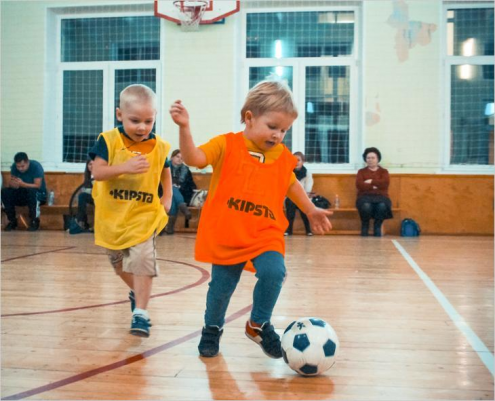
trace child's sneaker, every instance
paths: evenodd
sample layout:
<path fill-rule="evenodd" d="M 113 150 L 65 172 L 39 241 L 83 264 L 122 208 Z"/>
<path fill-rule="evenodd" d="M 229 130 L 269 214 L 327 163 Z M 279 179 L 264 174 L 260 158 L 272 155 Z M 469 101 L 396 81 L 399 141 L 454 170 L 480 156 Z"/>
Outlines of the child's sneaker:
<path fill-rule="evenodd" d="M 202 331 L 202 336 L 198 348 L 200 355 L 204 357 L 212 357 L 216 356 L 219 352 L 219 345 L 220 339 L 223 333 L 223 328 L 219 328 L 218 326 L 205 326 Z"/>
<path fill-rule="evenodd" d="M 133 290 L 130 290 L 128 297 L 130 301 L 131 308 L 131 312 L 135 312 L 134 311 L 136 305 L 135 300 L 135 295 Z"/>
<path fill-rule="evenodd" d="M 274 327 L 270 322 L 266 322 L 261 325 L 256 324 L 249 319 L 246 324 L 246 329 L 245 333 L 247 337 L 258 344 L 262 349 L 265 354 L 271 358 L 277 359 L 282 357 L 281 341 L 279 335 L 275 332 Z"/>
<path fill-rule="evenodd" d="M 130 333 L 136 336 L 145 337 L 149 337 L 151 324 L 149 319 L 147 319 L 143 316 L 139 315 L 133 315 L 131 326 Z"/>

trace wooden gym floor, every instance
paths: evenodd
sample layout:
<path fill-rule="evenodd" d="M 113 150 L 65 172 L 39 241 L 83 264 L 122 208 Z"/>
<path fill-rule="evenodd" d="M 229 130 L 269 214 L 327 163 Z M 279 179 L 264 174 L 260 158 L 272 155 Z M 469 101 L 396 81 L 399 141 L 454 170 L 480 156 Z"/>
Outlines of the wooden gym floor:
<path fill-rule="evenodd" d="M 299 377 L 281 360 L 268 359 L 244 334 L 244 325 L 249 313 L 255 276 L 245 272 L 230 305 L 219 357 L 199 359 L 197 349 L 211 267 L 193 260 L 194 235 L 184 234 L 158 238 L 158 254 L 162 273 L 155 281 L 150 310 L 153 325 L 150 339 L 142 339 L 128 334 L 131 315 L 125 287 L 114 274 L 102 249 L 94 246 L 91 233 L 72 236 L 62 232 L 44 231 L 34 233 L 18 232 L 2 233 L 2 308 L 1 331 L 2 399 L 171 399 L 176 400 L 243 399 L 436 400 L 457 400 L 494 399 L 493 363 L 494 341 L 494 237 L 478 237 L 362 238 L 354 236 L 287 237 L 287 259 L 288 276 L 272 321 L 280 333 L 294 319 L 305 316 L 317 316 L 329 322 L 339 334 L 340 348 L 337 362 L 325 375 L 314 378 Z"/>

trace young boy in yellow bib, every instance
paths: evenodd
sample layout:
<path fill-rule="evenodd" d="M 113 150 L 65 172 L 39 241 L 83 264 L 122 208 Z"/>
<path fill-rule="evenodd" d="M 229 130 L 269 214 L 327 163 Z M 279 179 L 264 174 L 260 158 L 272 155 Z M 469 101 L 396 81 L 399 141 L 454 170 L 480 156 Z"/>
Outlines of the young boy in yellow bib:
<path fill-rule="evenodd" d="M 290 90 L 285 83 L 274 81 L 264 81 L 255 86 L 249 93 L 241 112 L 241 122 L 245 124 L 244 132 L 219 135 L 200 147 L 195 146 L 190 130 L 188 113 L 181 101 L 176 101 L 170 108 L 171 118 L 180 128 L 180 147 L 184 160 L 188 165 L 202 168 L 212 164 L 213 172 L 207 199 L 202 211 L 196 242 L 195 258 L 199 261 L 212 263 L 212 276 L 206 300 L 205 323 L 198 349 L 201 356 L 212 357 L 217 355 L 225 321 L 226 310 L 246 263 L 253 262 L 258 280 L 253 291 L 253 307 L 250 318 L 246 324 L 246 336 L 257 343 L 269 357 L 278 358 L 282 356 L 280 338 L 270 321 L 274 307 L 279 296 L 286 273 L 284 258 L 285 250 L 284 233 L 288 225 L 283 209 L 284 200 L 287 195 L 307 216 L 315 234 L 322 234 L 332 228 L 327 217 L 331 212 L 316 208 L 293 173 L 297 160 L 281 142 L 297 117 L 297 110 Z"/>
<path fill-rule="evenodd" d="M 120 93 L 120 107 L 116 109 L 116 117 L 123 125 L 100 135 L 96 144 L 89 153 L 94 162 L 93 167 L 94 184 L 93 195 L 95 206 L 95 244 L 107 249 L 108 256 L 116 272 L 130 289 L 129 297 L 133 314 L 130 333 L 142 337 L 149 337 L 151 324 L 147 308 L 151 293 L 153 277 L 157 276 L 159 271 L 156 261 L 155 236 L 166 226 L 168 218 L 166 213 L 171 205 L 172 191 L 171 176 L 167 156 L 171 145 L 152 133 L 156 115 L 156 95 L 151 89 L 143 85 L 130 85 Z M 159 199 L 158 190 L 160 182 L 163 189 L 163 196 Z"/>

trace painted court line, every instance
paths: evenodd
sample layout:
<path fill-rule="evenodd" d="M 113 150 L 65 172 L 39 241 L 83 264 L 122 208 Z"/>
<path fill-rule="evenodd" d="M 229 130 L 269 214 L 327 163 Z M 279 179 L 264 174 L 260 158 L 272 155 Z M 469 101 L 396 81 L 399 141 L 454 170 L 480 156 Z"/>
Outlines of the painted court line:
<path fill-rule="evenodd" d="M 469 326 L 468 324 L 428 276 L 400 244 L 396 240 L 392 240 L 392 242 L 408 263 L 419 276 L 441 305 L 454 323 L 477 353 L 479 357 L 493 376 L 494 376 L 494 356 L 482 341 Z"/>
<path fill-rule="evenodd" d="M 22 392 L 1 398 L 4 400 L 17 400 L 33 396 L 78 382 L 100 374 L 108 372 L 133 363 L 137 362 L 184 343 L 192 339 L 201 335 L 201 328 L 189 334 L 144 352 L 125 359 L 84 372 L 74 375 L 73 376 Z M 252 304 L 239 310 L 226 318 L 225 323 L 226 324 L 239 318 L 252 310 Z M 37 399 L 44 399 L 42 397 Z"/>
<path fill-rule="evenodd" d="M 118 301 L 101 304 L 96 304 L 62 309 L 42 311 L 5 314 L 0 315 L 1 318 L 24 316 L 50 314 L 77 311 L 87 309 L 97 308 L 117 305 L 127 303 L 129 303 L 129 300 L 125 300 L 121 301 Z M 206 270 L 201 267 L 187 263 L 178 261 L 168 260 L 158 258 L 156 259 L 175 263 L 187 266 L 192 267 L 201 273 L 201 278 L 195 282 L 177 289 L 162 293 L 151 295 L 150 298 L 156 298 L 175 294 L 198 286 L 204 283 L 210 278 L 210 274 Z M 74 252 L 70 253 L 74 255 Z"/>
<path fill-rule="evenodd" d="M 19 259 L 22 259 L 28 257 L 35 256 L 48 253 L 53 253 L 71 249 L 76 248 L 73 246 L 68 246 L 70 247 L 66 247 L 59 249 L 53 249 L 51 250 L 34 253 L 19 256 L 5 259 L 1 260 L 2 263 Z"/>

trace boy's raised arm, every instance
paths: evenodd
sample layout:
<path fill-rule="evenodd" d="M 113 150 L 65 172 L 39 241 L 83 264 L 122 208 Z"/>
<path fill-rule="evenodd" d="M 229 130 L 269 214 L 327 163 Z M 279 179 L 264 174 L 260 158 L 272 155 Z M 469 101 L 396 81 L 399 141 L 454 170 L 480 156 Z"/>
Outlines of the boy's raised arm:
<path fill-rule="evenodd" d="M 189 119 L 189 115 L 187 110 L 179 99 L 170 107 L 170 113 L 173 120 L 179 127 L 179 145 L 184 162 L 190 166 L 199 167 L 203 167 L 207 165 L 207 159 L 205 153 L 199 148 L 195 146 L 190 130 Z"/>

